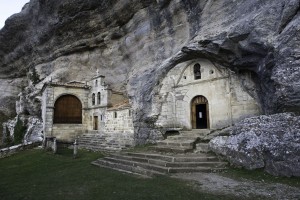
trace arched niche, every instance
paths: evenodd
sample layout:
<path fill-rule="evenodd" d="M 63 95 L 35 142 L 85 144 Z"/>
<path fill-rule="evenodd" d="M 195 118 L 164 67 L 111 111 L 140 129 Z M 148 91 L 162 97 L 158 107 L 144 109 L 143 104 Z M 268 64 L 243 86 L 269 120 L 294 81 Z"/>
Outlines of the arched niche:
<path fill-rule="evenodd" d="M 54 116 L 53 123 L 56 124 L 82 124 L 82 106 L 81 102 L 76 96 L 72 95 L 63 95 L 57 99 L 54 105 Z"/>

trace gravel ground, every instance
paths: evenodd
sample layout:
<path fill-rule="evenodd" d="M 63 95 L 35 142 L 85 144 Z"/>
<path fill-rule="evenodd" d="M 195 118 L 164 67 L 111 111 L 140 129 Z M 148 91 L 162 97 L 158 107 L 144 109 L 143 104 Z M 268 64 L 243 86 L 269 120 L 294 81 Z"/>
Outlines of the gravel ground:
<path fill-rule="evenodd" d="M 234 196 L 238 199 L 261 199 L 284 200 L 300 200 L 300 188 L 292 187 L 288 185 L 277 183 L 266 183 L 262 181 L 255 181 L 243 179 L 239 180 L 234 179 L 222 176 L 216 173 L 184 173 L 171 176 L 173 177 L 188 180 L 194 181 L 196 188 L 202 191 L 213 193 L 225 194 Z"/>

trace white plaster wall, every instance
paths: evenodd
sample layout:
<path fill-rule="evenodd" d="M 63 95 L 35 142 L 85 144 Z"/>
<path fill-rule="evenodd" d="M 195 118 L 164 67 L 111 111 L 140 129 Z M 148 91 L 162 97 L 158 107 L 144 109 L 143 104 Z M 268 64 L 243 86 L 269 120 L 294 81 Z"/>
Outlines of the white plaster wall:
<path fill-rule="evenodd" d="M 215 129 L 225 127 L 230 125 L 243 118 L 261 113 L 258 105 L 254 98 L 249 95 L 242 86 L 240 82 L 239 77 L 227 69 L 222 67 L 213 65 L 210 61 L 203 59 L 199 59 L 179 64 L 170 71 L 162 83 L 162 87 L 160 91 L 160 98 L 162 103 L 161 112 L 156 124 L 158 127 L 171 128 L 180 128 L 191 129 L 191 102 L 193 98 L 200 95 L 205 97 L 208 100 L 209 112 L 208 116 L 209 120 L 209 129 Z M 201 67 L 201 79 L 197 80 L 194 79 L 193 67 L 195 63 L 200 63 Z"/>

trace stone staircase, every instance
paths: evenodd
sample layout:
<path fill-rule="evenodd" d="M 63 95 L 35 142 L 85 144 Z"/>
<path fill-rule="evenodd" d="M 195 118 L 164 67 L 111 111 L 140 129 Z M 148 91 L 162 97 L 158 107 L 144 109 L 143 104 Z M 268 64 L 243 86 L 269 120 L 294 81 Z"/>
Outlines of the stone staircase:
<path fill-rule="evenodd" d="M 200 142 L 211 132 L 208 130 L 193 130 L 191 131 L 180 131 L 179 135 L 168 136 L 165 140 L 158 141 L 157 145 L 149 147 L 150 151 L 137 153 L 131 152 L 124 152 L 114 153 L 110 155 L 92 162 L 93 165 L 142 175 L 150 176 L 174 173 L 197 172 L 211 172 L 220 171 L 226 169 L 227 162 L 220 161 L 216 156 L 209 152 L 208 143 Z"/>
<path fill-rule="evenodd" d="M 195 130 L 187 131 L 179 131 L 179 135 L 176 135 L 168 136 L 167 139 L 163 140 L 157 142 L 157 145 L 152 147 L 152 150 L 157 151 L 165 152 L 178 153 L 182 153 L 193 152 L 197 146 L 196 143 L 198 143 L 210 133 L 210 130 L 204 129 L 193 129 Z M 200 143 L 204 146 L 208 144 L 206 143 Z"/>
<path fill-rule="evenodd" d="M 78 140 L 79 148 L 84 149 L 95 151 L 106 151 L 111 152 L 120 151 L 127 148 L 129 148 L 124 145 L 108 136 L 108 135 L 102 133 L 90 131 L 89 133 L 86 133 L 81 136 Z"/>
<path fill-rule="evenodd" d="M 174 173 L 201 172 L 214 172 L 224 170 L 226 167 L 227 163 L 219 160 L 216 156 L 209 154 L 191 154 L 179 155 L 175 154 L 171 155 L 167 155 L 156 153 L 137 153 L 125 152 L 123 153 L 116 153 L 106 157 L 97 160 L 92 162 L 92 164 L 98 166 L 112 169 L 120 171 L 149 176 L 160 175 Z"/>

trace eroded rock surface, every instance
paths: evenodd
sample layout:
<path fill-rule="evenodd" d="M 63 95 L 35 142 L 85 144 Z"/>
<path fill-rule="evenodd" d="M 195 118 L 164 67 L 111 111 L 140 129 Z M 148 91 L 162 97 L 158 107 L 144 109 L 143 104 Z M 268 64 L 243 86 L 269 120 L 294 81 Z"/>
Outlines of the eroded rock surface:
<path fill-rule="evenodd" d="M 98 67 L 112 88 L 126 93 L 129 97 L 135 111 L 134 115 L 136 138 L 137 144 L 155 140 L 160 133 L 156 131 L 154 123 L 157 119 L 157 112 L 152 112 L 161 106 L 152 100 L 161 86 L 161 81 L 169 70 L 181 62 L 200 57 L 207 58 L 216 63 L 229 68 L 238 73 L 251 70 L 258 92 L 264 113 L 273 113 L 291 111 L 299 113 L 300 109 L 300 42 L 299 33 L 300 25 L 299 0 L 215 0 L 192 1 L 180 0 L 132 0 L 67 0 L 61 1 L 31 0 L 19 14 L 14 15 L 7 20 L 4 28 L 0 30 L 0 76 L 1 80 L 20 78 L 28 79 L 27 74 L 35 67 L 40 77 L 41 82 L 34 86 L 37 91 L 31 91 L 34 95 L 29 94 L 33 103 L 43 83 L 50 80 L 58 81 L 85 80 L 92 77 Z M 29 112 L 33 111 L 37 113 L 35 108 L 26 108 Z M 10 93 L 10 97 L 16 97 L 15 93 Z M 0 96 L 0 103 L 5 102 Z"/>
<path fill-rule="evenodd" d="M 268 116 L 264 115 L 257 117 L 248 118 L 235 125 L 230 136 L 220 136 L 211 140 L 209 144 L 210 149 L 216 153 L 223 156 L 233 165 L 247 168 L 248 169 L 253 169 L 264 168 L 265 171 L 273 175 L 280 176 L 300 176 L 300 117 L 290 113 L 283 113 Z"/>

